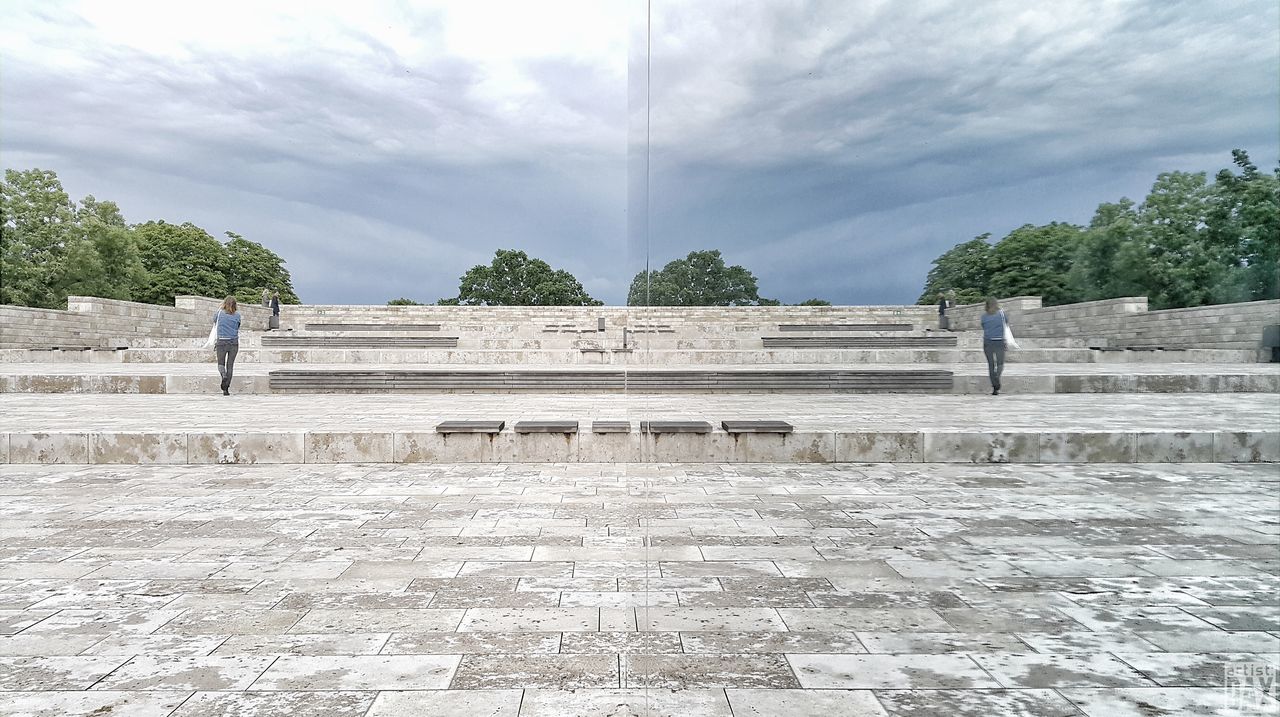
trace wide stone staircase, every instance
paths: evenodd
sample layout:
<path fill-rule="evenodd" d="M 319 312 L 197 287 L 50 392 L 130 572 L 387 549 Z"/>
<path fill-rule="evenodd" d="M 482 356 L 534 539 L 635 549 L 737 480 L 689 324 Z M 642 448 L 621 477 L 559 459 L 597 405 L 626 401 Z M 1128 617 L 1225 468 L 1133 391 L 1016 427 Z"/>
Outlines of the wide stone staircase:
<path fill-rule="evenodd" d="M 1230 329 L 1194 343 L 1184 326 L 1166 343 L 1150 331 L 1124 333 L 1125 317 L 1106 315 L 1107 306 L 1081 305 L 1090 322 L 1066 320 L 1071 311 L 1057 306 L 1043 315 L 1072 326 L 1099 325 L 1105 335 L 1065 332 L 1036 323 L 1039 309 L 1020 299 L 1009 302 L 1022 347 L 1009 353 L 1002 397 L 991 397 L 978 328 L 965 306 L 955 312 L 956 331 L 937 331 L 934 307 L 753 307 L 699 308 L 551 307 L 285 307 L 281 329 L 267 332 L 263 313 L 247 311 L 231 398 L 220 396 L 213 352 L 200 346 L 215 302 L 191 297 L 178 308 L 159 310 L 99 299 L 74 302 L 67 314 L 0 311 L 0 399 L 0 455 L 10 462 L 74 462 L 687 461 L 695 462 L 1004 461 L 1016 462 L 1267 461 L 1280 459 L 1280 365 L 1261 362 L 1266 312 L 1247 304 Z M 438 431 L 438 426 L 590 425 L 581 431 Z M 727 430 L 745 421 L 755 426 L 788 425 L 788 432 Z M 638 431 L 637 426 L 705 426 L 705 430 Z M 1259 329 L 1257 346 L 1243 341 L 1248 325 Z M 133 319 L 149 320 L 147 331 L 128 332 Z"/>

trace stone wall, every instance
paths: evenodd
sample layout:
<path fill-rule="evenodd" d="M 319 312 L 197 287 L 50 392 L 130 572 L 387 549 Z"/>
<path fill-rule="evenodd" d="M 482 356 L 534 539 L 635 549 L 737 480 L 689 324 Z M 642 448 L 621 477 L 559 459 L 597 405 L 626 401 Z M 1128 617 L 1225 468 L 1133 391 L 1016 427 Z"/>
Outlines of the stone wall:
<path fill-rule="evenodd" d="M 764 307 L 604 307 L 359 306 L 327 305 L 282 306 L 282 328 L 302 331 L 311 323 L 385 323 L 390 329 L 397 323 L 435 323 L 441 326 L 441 335 L 540 338 L 553 326 L 589 331 L 597 327 L 599 318 L 605 318 L 607 332 L 620 332 L 624 326 L 632 331 L 663 327 L 680 336 L 735 335 L 777 335 L 779 323 L 907 323 L 919 328 L 936 327 L 936 307 L 911 305 L 900 306 Z"/>
<path fill-rule="evenodd" d="M 135 338 L 195 338 L 205 336 L 221 301 L 207 297 L 179 296 L 172 307 L 93 297 L 68 297 L 68 309 L 58 310 L 0 305 L 0 348 L 49 347 L 54 346 L 77 347 L 101 347 L 128 346 Z M 266 328 L 270 310 L 260 306 L 240 306 L 244 318 L 244 329 L 261 330 Z"/>
<path fill-rule="evenodd" d="M 1263 301 L 1150 311 L 1146 297 L 1128 297 L 1047 307 L 1041 305 L 1040 297 L 1015 297 L 1001 300 L 1015 335 L 1033 338 L 1080 339 L 1090 346 L 1234 349 L 1259 349 L 1265 327 L 1280 323 L 1280 300 Z M 957 307 L 951 311 L 953 329 L 958 330 L 979 330 L 983 306 L 976 304 Z"/>

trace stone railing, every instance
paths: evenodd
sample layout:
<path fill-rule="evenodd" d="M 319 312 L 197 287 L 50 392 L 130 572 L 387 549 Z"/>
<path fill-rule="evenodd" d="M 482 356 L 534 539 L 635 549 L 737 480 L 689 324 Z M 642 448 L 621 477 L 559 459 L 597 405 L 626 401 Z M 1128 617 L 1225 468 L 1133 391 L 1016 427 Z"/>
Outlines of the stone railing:
<path fill-rule="evenodd" d="M 1014 297 L 1000 302 L 1016 335 L 1032 338 L 1079 339 L 1092 346 L 1234 349 L 1256 349 L 1261 347 L 1263 332 L 1267 326 L 1280 324 L 1280 300 L 1250 302 L 1153 311 L 1149 311 L 1147 297 L 1126 297 L 1097 301 L 1044 307 L 1038 297 Z M 952 325 L 956 330 L 979 330 L 983 305 L 961 305 L 951 311 Z"/>
<path fill-rule="evenodd" d="M 207 297 L 178 296 L 173 307 L 93 297 L 74 297 L 68 297 L 68 309 L 59 310 L 0 305 L 0 348 L 13 348 L 63 346 L 70 347 L 101 347 L 128 346 L 132 338 L 195 338 L 206 334 L 221 301 Z M 241 305 L 240 309 L 244 316 L 244 329 L 261 330 L 266 328 L 270 310 L 260 306 Z"/>

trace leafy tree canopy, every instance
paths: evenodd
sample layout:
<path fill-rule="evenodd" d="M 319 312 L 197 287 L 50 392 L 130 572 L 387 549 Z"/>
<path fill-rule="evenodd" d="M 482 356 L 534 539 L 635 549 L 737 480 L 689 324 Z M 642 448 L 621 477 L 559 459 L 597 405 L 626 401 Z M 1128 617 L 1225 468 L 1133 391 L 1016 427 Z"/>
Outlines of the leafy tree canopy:
<path fill-rule="evenodd" d="M 263 288 L 278 290 L 284 303 L 299 302 L 282 258 L 261 245 L 229 232 L 226 246 L 193 224 L 172 225 L 161 221 L 128 226 L 117 204 L 88 195 L 78 203 L 71 201 L 54 172 L 36 169 L 23 171 L 7 170 L 0 191 L 0 303 L 63 309 L 68 295 L 80 295 L 169 304 L 178 293 L 220 297 L 232 290 L 241 300 L 257 303 Z"/>
<path fill-rule="evenodd" d="M 392 299 L 387 302 L 387 306 L 416 306 L 423 305 L 422 303 L 406 297 L 402 297 L 398 298 Z"/>
<path fill-rule="evenodd" d="M 934 303 L 942 292 L 952 289 L 963 304 L 986 296 L 1041 295 L 1048 305 L 1144 294 L 1153 309 L 1280 298 L 1280 166 L 1269 174 L 1260 172 L 1242 149 L 1232 151 L 1234 169 L 1222 169 L 1210 183 L 1204 173 L 1168 172 L 1159 175 L 1143 202 L 1136 204 L 1127 198 L 1099 205 L 1087 228 L 1057 223 L 1019 228 L 993 246 L 987 243 L 988 234 L 956 247 L 934 260 L 920 303 Z"/>
<path fill-rule="evenodd" d="M 229 230 L 226 234 L 229 239 L 225 246 L 227 284 L 230 291 L 242 302 L 259 303 L 263 289 L 279 293 L 281 304 L 296 304 L 300 302 L 292 286 L 290 273 L 284 267 L 284 260 L 273 252 L 258 243 L 250 241 Z"/>
<path fill-rule="evenodd" d="M 140 290 L 139 299 L 148 303 L 171 304 L 176 295 L 192 295 L 218 298 L 227 295 L 229 290 L 226 273 L 227 258 L 220 242 L 199 227 L 189 222 L 177 225 L 161 221 L 151 221 L 133 228 L 138 238 L 143 263 L 148 273 L 147 284 Z"/>
<path fill-rule="evenodd" d="M 831 302 L 823 299 L 811 298 L 801 302 L 796 306 L 832 306 Z"/>
<path fill-rule="evenodd" d="M 544 260 L 529 257 L 524 251 L 510 250 L 498 250 L 490 265 L 475 265 L 461 277 L 458 296 L 455 301 L 459 305 L 515 306 L 594 306 L 603 303 L 592 298 L 577 279 L 567 271 L 554 269 Z"/>
<path fill-rule="evenodd" d="M 686 258 L 673 260 L 657 271 L 641 272 L 634 277 L 628 295 L 628 306 L 717 306 L 778 305 L 775 300 L 762 299 L 758 293 L 757 280 L 751 272 L 739 265 L 727 266 L 719 250 L 691 251 Z"/>
<path fill-rule="evenodd" d="M 953 296 L 956 303 L 977 303 L 987 295 L 991 276 L 989 263 L 991 253 L 990 234 L 984 234 L 969 241 L 957 245 L 934 260 L 934 266 L 927 275 L 925 287 L 917 303 L 924 304 L 938 303 L 943 295 Z"/>

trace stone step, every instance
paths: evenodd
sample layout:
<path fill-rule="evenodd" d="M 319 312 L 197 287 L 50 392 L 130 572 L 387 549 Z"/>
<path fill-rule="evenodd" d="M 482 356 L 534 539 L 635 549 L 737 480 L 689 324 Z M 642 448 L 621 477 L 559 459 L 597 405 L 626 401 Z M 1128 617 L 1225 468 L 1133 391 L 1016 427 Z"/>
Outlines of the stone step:
<path fill-rule="evenodd" d="M 338 349 L 357 348 L 455 348 L 458 344 L 458 336 L 354 336 L 332 335 L 264 335 L 261 340 L 262 347 L 283 349 L 302 348 L 334 348 Z"/>
<path fill-rule="evenodd" d="M 948 348 L 957 346 L 957 338 L 953 336 L 943 336 L 825 336 L 762 337 L 763 347 L 767 348 Z"/>
<path fill-rule="evenodd" d="M 269 373 L 269 387 L 274 392 L 368 392 L 478 390 L 503 391 L 583 391 L 618 392 L 630 390 L 648 392 L 677 391 L 819 391 L 846 392 L 952 392 L 952 372 L 939 370 L 855 371 L 801 370 L 791 371 L 665 371 L 640 369 L 628 371 L 428 371 L 276 370 Z"/>

